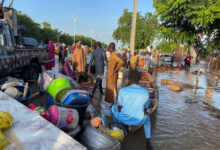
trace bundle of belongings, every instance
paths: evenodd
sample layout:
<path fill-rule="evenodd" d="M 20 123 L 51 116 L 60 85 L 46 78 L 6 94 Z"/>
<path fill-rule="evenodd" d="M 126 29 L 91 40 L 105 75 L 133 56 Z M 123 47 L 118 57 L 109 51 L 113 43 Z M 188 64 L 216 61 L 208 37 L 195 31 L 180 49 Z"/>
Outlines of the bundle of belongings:
<path fill-rule="evenodd" d="M 1 91 L 2 91 L 9 96 L 15 99 L 25 105 L 27 104 L 32 94 L 32 90 L 29 88 L 28 83 L 25 84 L 23 80 L 21 80 L 14 78 L 8 78 L 8 80 L 4 82 L 1 86 Z"/>
<path fill-rule="evenodd" d="M 7 147 L 10 143 L 6 138 L 2 132 L 2 130 L 4 130 L 11 127 L 13 123 L 13 119 L 12 115 L 6 112 L 1 112 L 0 115 L 0 150 L 1 150 Z"/>
<path fill-rule="evenodd" d="M 91 125 L 92 126 L 100 131 L 105 134 L 112 137 L 113 138 L 119 141 L 123 141 L 124 137 L 125 137 L 124 132 L 123 130 L 118 128 L 114 127 L 112 130 L 102 125 L 102 122 L 100 117 L 96 117 L 96 118 L 91 119 L 90 123 Z"/>

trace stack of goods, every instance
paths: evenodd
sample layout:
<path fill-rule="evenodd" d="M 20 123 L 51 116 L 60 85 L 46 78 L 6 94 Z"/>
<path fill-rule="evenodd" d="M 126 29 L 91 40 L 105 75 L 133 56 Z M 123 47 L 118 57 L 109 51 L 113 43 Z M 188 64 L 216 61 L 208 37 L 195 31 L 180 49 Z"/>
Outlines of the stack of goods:
<path fill-rule="evenodd" d="M 73 131 L 77 127 L 79 120 L 79 115 L 77 111 L 78 110 L 66 108 L 64 107 L 60 107 L 53 105 L 49 107 L 48 111 L 42 107 L 36 107 L 35 105 L 31 104 L 28 107 L 33 111 L 35 112 L 59 128 L 64 131 Z"/>
<path fill-rule="evenodd" d="M 52 101 L 51 100 L 52 97 L 55 101 L 55 104 L 59 106 L 70 108 L 74 108 L 78 111 L 80 118 L 80 123 L 81 125 L 83 118 L 84 120 L 84 115 L 87 107 L 90 100 L 90 96 L 88 92 L 86 91 L 81 90 L 77 90 L 78 86 L 74 80 L 66 76 L 59 73 L 57 73 L 53 71 L 47 71 L 40 75 L 40 76 L 38 81 L 39 85 L 43 91 L 49 93 L 48 100 Z"/>
<path fill-rule="evenodd" d="M 73 90 L 73 88 L 78 88 L 78 86 L 74 80 L 66 76 L 59 73 L 57 73 L 53 71 L 47 71 L 40 75 L 38 82 L 40 87 L 40 88 L 44 91 L 48 92 L 57 102 L 61 104 L 72 105 L 79 105 L 86 104 L 89 102 L 90 98 L 89 93 L 85 91 L 79 90 Z"/>
<path fill-rule="evenodd" d="M 78 88 L 78 86 L 75 80 L 71 78 L 60 73 L 59 73 L 52 71 L 45 71 L 44 73 L 39 76 L 38 83 L 40 88 L 43 92 L 46 91 L 47 91 L 48 86 L 55 80 L 60 78 L 64 78 L 68 80 L 72 86 L 72 87 L 77 88 Z"/>
<path fill-rule="evenodd" d="M 70 131 L 75 128 L 79 123 L 80 127 L 83 123 L 85 117 L 86 111 L 86 109 L 88 105 L 90 100 L 90 96 L 88 92 L 81 90 L 77 90 L 78 86 L 75 81 L 69 77 L 53 71 L 47 71 L 40 75 L 40 76 L 38 80 L 39 86 L 42 91 L 48 93 L 47 100 L 46 109 L 48 109 L 49 117 L 49 121 L 61 129 Z M 59 106 L 61 107 L 56 107 Z"/>
<path fill-rule="evenodd" d="M 10 144 L 8 140 L 6 138 L 2 132 L 2 130 L 4 130 L 12 126 L 13 122 L 13 117 L 11 116 L 12 115 L 6 112 L 1 112 L 0 115 L 0 150 L 4 149 L 5 148 Z"/>

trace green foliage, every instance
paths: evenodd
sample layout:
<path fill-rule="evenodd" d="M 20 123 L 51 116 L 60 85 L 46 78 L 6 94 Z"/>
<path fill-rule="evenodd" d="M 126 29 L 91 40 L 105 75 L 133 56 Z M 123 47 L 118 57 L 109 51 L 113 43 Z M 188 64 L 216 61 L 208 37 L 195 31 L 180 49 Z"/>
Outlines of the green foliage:
<path fill-rule="evenodd" d="M 19 25 L 24 25 L 25 29 L 24 31 L 19 32 L 22 36 L 31 37 L 32 37 L 39 41 L 44 41 L 45 43 L 51 40 L 56 43 L 58 40 L 59 38 L 59 41 L 63 42 L 68 45 L 72 45 L 74 41 L 74 38 L 67 33 L 63 33 L 57 29 L 53 29 L 49 23 L 47 22 L 42 22 L 42 24 L 37 23 L 30 17 L 23 13 L 19 11 L 18 14 L 17 20 Z M 76 35 L 75 38 L 76 38 L 76 42 L 79 41 L 81 41 L 83 45 L 91 46 L 91 41 L 93 42 L 92 46 L 95 47 L 96 40 L 82 35 Z M 104 43 L 102 43 L 102 46 L 105 48 L 108 46 Z"/>
<path fill-rule="evenodd" d="M 32 37 L 38 40 L 38 41 L 42 38 L 39 36 L 41 32 L 40 24 L 35 22 L 34 20 L 25 14 L 22 14 L 19 10 L 18 14 L 18 18 L 17 19 L 18 24 L 23 24 L 25 26 L 25 30 L 22 34 L 22 36 L 31 37 Z"/>
<path fill-rule="evenodd" d="M 164 39 L 168 39 L 180 43 L 180 42 L 190 46 L 194 46 L 198 50 L 202 50 L 207 49 L 211 46 L 220 49 L 219 41 L 219 37 L 220 27 L 220 0 L 154 0 L 154 4 L 153 4 L 156 9 L 155 14 L 160 20 L 161 24 L 160 29 L 161 32 L 160 37 Z M 206 37 L 210 40 L 201 41 Z M 198 48 L 202 46 L 197 44 L 202 44 L 203 48 Z M 214 31 L 216 33 L 214 37 L 213 35 Z"/>
<path fill-rule="evenodd" d="M 179 44 L 178 44 L 175 42 L 161 41 L 163 42 L 158 43 L 160 44 L 156 46 L 156 49 L 164 52 L 170 53 L 177 50 L 179 48 Z"/>
<path fill-rule="evenodd" d="M 158 21 L 156 17 L 155 17 L 150 13 L 146 13 L 145 16 L 142 16 L 138 11 L 137 16 L 136 28 L 135 45 L 135 49 L 139 49 L 146 48 L 147 46 L 152 44 L 154 40 L 157 33 L 158 27 Z M 113 37 L 118 43 L 119 41 L 121 42 L 123 46 L 128 45 L 130 42 L 131 27 L 132 19 L 132 12 L 129 12 L 128 9 L 124 9 L 124 11 L 122 15 L 119 19 L 118 21 L 118 25 L 117 30 L 116 28 L 113 33 Z"/>

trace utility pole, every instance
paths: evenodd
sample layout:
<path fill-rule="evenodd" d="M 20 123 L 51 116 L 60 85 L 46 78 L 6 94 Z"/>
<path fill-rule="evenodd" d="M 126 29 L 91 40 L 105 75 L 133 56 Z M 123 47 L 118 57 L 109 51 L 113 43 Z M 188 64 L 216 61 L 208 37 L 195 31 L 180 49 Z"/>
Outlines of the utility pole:
<path fill-rule="evenodd" d="M 135 40 L 136 23 L 137 11 L 137 6 L 138 0 L 134 0 L 133 12 L 132 21 L 131 35 L 130 40 L 130 48 L 132 55 L 134 54 Z"/>
<path fill-rule="evenodd" d="M 80 14 L 74 17 L 73 15 L 74 27 L 74 45 L 75 43 L 75 36 L 76 30 L 75 25 L 76 27 L 76 22 L 78 18 L 80 15 Z"/>

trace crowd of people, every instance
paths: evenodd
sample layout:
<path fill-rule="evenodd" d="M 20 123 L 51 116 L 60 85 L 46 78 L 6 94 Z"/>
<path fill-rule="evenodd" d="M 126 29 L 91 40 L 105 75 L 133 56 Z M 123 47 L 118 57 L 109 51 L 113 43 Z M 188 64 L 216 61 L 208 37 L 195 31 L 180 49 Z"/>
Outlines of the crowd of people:
<path fill-rule="evenodd" d="M 67 56 L 67 51 L 65 44 L 61 43 L 58 44 L 59 54 L 59 63 L 62 64 L 62 68 L 61 73 L 75 79 L 79 84 L 87 73 L 89 76 L 92 72 L 95 73 L 95 83 L 90 97 L 93 97 L 98 87 L 101 95 L 105 95 L 105 101 L 112 104 L 113 118 L 114 122 L 119 122 L 122 124 L 139 126 L 140 125 L 144 125 L 145 132 L 147 141 L 147 150 L 151 150 L 151 145 L 150 140 L 151 136 L 150 125 L 150 117 L 146 110 L 149 106 L 149 94 L 147 89 L 143 88 L 138 85 L 139 77 L 136 67 L 138 62 L 138 54 L 136 51 L 133 56 L 129 50 L 125 50 L 121 58 L 115 51 L 115 43 L 110 43 L 107 51 L 104 50 L 100 42 L 96 42 L 96 49 L 92 52 L 87 52 L 83 49 L 80 41 L 73 45 L 72 60 L 68 60 L 64 61 Z M 130 73 L 129 82 L 128 86 L 120 89 L 118 94 L 117 85 L 118 75 L 121 68 L 130 69 Z M 52 69 L 55 65 L 54 55 L 55 53 L 55 49 L 54 45 L 51 40 L 49 43 L 49 56 L 53 61 L 50 62 L 44 67 L 48 70 Z M 104 94 L 102 85 L 102 81 L 104 77 L 104 69 L 107 64 L 106 83 L 106 89 Z M 149 65 L 150 61 L 150 56 L 145 62 Z M 133 77 L 136 76 L 136 78 Z"/>

